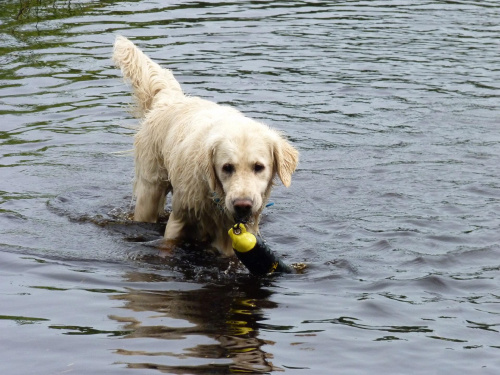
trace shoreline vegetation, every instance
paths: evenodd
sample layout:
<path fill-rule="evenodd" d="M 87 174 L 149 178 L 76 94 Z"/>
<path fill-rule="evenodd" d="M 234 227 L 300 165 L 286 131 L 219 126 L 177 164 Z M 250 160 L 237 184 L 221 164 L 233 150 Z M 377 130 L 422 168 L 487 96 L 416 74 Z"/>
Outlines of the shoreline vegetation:
<path fill-rule="evenodd" d="M 64 10 L 65 12 L 70 11 L 76 6 L 71 0 L 62 1 L 58 0 L 18 0 L 16 12 L 14 12 L 14 17 L 17 21 L 26 20 L 33 18 L 39 19 L 42 15 L 46 16 L 47 13 L 54 16 Z"/>

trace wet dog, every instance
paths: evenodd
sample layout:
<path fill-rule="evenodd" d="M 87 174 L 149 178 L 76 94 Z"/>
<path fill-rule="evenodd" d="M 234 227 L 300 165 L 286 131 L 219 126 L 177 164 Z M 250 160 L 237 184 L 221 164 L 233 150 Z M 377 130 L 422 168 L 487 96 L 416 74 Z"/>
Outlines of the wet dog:
<path fill-rule="evenodd" d="M 172 209 L 164 235 L 167 240 L 181 240 L 187 238 L 209 242 L 224 255 L 228 256 L 234 253 L 227 231 L 237 222 L 244 222 L 250 232 L 257 234 L 260 215 L 268 200 L 274 179 L 278 177 L 287 188 L 298 162 L 298 152 L 276 131 L 263 124 L 249 118 L 235 109 L 199 98 L 185 95 L 170 70 L 162 68 L 149 58 L 128 39 L 118 36 L 115 43 L 113 58 L 125 78 L 132 86 L 141 123 L 134 140 L 135 171 L 134 192 L 136 199 L 134 221 L 156 222 L 159 214 L 164 212 L 166 195 L 172 192 Z"/>

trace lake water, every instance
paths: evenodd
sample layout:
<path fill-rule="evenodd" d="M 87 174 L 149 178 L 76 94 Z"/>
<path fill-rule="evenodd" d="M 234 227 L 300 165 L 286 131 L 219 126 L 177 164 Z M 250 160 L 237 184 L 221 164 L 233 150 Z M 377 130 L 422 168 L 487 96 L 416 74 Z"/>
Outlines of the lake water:
<path fill-rule="evenodd" d="M 0 15 L 0 374 L 215 374 L 242 373 L 335 374 L 499 374 L 500 361 L 500 4 L 495 1 L 190 1 L 31 1 L 3 0 Z M 302 157 L 290 189 L 277 187 L 263 218 L 262 233 L 272 248 L 288 262 L 305 262 L 309 266 L 304 274 L 257 280 L 187 243 L 170 259 L 161 258 L 150 242 L 160 238 L 163 225 L 142 225 L 129 221 L 133 161 L 130 152 L 135 119 L 127 112 L 131 94 L 111 60 L 113 39 L 119 34 L 129 37 L 160 64 L 173 70 L 187 93 L 230 105 L 285 132 Z"/>

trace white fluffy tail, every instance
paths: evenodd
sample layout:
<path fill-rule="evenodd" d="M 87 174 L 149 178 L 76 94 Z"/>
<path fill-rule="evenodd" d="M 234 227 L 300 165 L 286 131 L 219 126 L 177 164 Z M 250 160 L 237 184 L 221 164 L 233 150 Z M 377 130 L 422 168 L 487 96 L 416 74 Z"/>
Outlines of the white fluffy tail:
<path fill-rule="evenodd" d="M 116 65 L 120 68 L 125 79 L 129 81 L 132 85 L 135 98 L 138 108 L 139 115 L 142 116 L 151 109 L 154 98 L 161 90 L 169 96 L 176 96 L 183 95 L 182 89 L 170 70 L 162 68 L 148 57 L 128 39 L 122 36 L 117 36 L 114 47 L 113 59 Z"/>

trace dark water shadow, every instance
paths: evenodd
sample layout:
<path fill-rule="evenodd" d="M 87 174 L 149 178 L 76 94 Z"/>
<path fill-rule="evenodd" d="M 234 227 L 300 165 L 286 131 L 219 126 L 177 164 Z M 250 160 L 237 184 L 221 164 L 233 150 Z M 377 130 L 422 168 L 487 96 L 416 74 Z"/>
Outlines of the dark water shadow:
<path fill-rule="evenodd" d="M 193 290 L 134 290 L 110 297 L 113 299 L 123 301 L 125 310 L 109 318 L 124 324 L 123 330 L 129 332 L 114 353 L 122 357 L 117 362 L 125 364 L 129 368 L 154 369 L 171 374 L 224 374 L 236 372 L 249 373 L 266 373 L 278 369 L 271 363 L 272 355 L 263 348 L 274 343 L 259 338 L 259 332 L 266 318 L 262 310 L 278 307 L 268 298 L 274 293 L 267 288 L 270 284 L 270 280 L 261 280 L 249 277 L 239 277 L 230 282 L 219 284 L 210 283 Z M 126 275 L 129 282 L 151 281 L 151 274 L 131 272 Z M 145 338 L 158 340 L 155 345 L 141 348 L 140 341 Z"/>
<path fill-rule="evenodd" d="M 73 223 L 91 226 L 91 232 L 97 240 L 111 238 L 120 252 L 114 255 L 117 261 L 133 262 L 137 265 L 161 271 L 167 269 L 178 273 L 181 279 L 198 281 L 216 280 L 227 277 L 230 271 L 243 270 L 233 258 L 222 258 L 207 243 L 197 242 L 184 242 L 179 244 L 168 253 L 162 250 L 163 237 L 169 214 L 168 209 L 159 219 L 157 223 L 138 222 L 133 220 L 133 207 L 130 196 L 119 198 L 110 199 L 111 194 L 103 187 L 88 187 L 83 189 L 67 192 L 49 200 L 46 205 L 50 212 L 68 219 L 70 227 Z M 107 252 L 104 247 L 101 252 Z"/>
<path fill-rule="evenodd" d="M 249 274 L 247 270 L 235 257 L 224 258 L 220 256 L 217 251 L 206 242 L 193 242 L 185 241 L 177 245 L 169 252 L 163 251 L 163 237 L 170 212 L 166 210 L 157 223 L 149 223 L 133 221 L 133 207 L 130 196 L 126 196 L 121 199 L 109 200 L 112 195 L 103 187 L 88 187 L 80 190 L 70 191 L 51 199 L 47 203 L 47 207 L 51 212 L 68 219 L 70 223 L 85 224 L 95 227 L 94 234 L 97 239 L 111 236 L 122 252 L 114 255 L 122 258 L 117 261 L 133 262 L 140 265 L 163 272 L 167 269 L 177 274 L 181 280 L 201 282 L 224 281 L 231 281 L 236 277 Z M 301 264 L 302 268 L 300 272 L 304 271 L 305 265 Z"/>

